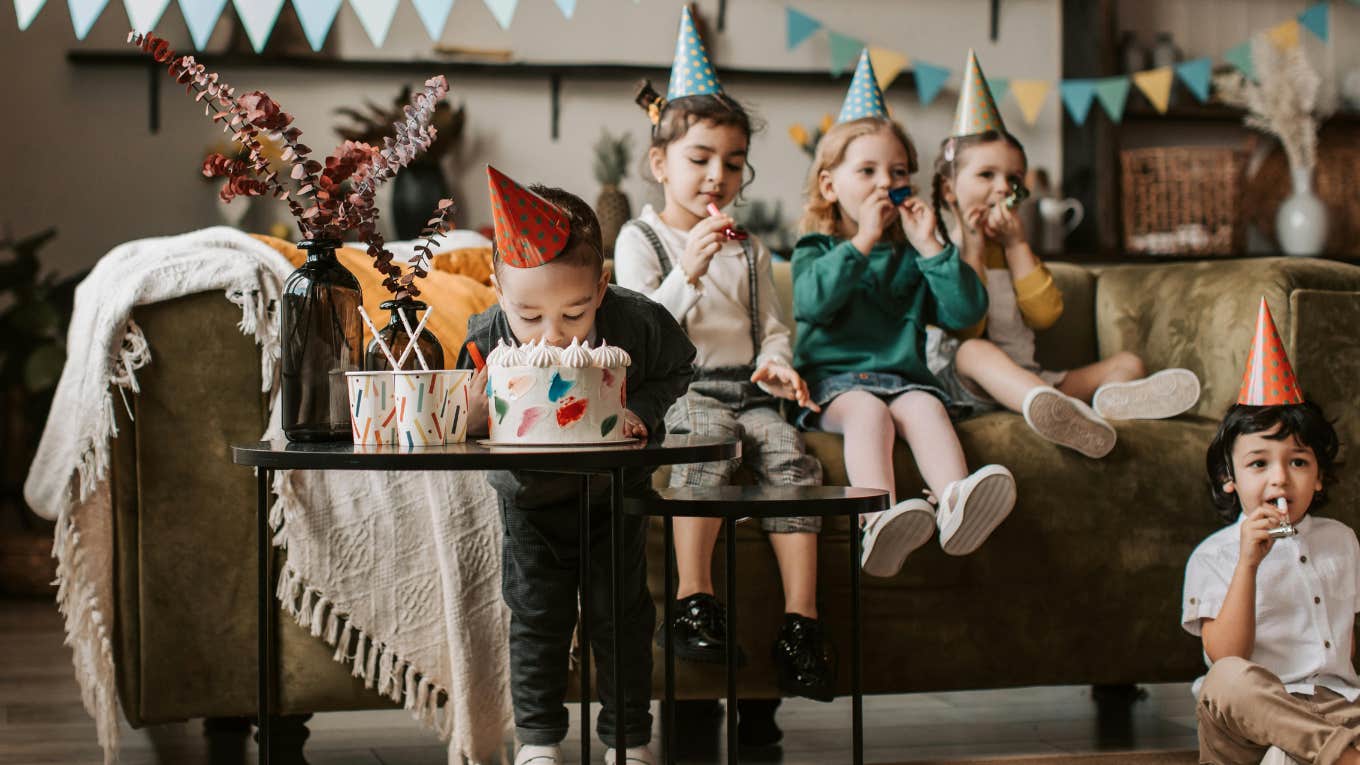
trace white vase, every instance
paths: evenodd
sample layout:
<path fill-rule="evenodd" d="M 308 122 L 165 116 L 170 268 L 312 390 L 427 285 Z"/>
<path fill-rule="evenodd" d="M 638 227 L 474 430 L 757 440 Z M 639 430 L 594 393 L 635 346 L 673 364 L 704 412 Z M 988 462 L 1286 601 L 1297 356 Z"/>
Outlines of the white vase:
<path fill-rule="evenodd" d="M 1328 214 L 1325 204 L 1313 191 L 1312 170 L 1304 168 L 1291 168 L 1293 192 L 1282 204 L 1277 212 L 1276 223 L 1277 236 L 1284 253 L 1294 256 L 1315 256 L 1321 254 L 1326 243 L 1328 226 Z"/>

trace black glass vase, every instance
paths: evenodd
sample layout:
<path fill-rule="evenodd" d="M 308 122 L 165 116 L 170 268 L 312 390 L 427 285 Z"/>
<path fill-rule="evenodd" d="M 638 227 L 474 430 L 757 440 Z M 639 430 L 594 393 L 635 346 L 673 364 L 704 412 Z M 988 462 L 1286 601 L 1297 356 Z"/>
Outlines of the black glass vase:
<path fill-rule="evenodd" d="M 379 331 L 379 335 L 396 358 L 400 361 L 402 370 L 421 370 L 420 361 L 414 348 L 403 362 L 401 357 L 409 344 L 409 336 L 399 314 L 403 314 L 413 330 L 419 325 L 419 312 L 428 309 L 425 303 L 408 298 L 383 302 L 380 308 L 390 311 L 390 321 Z M 432 370 L 444 369 L 444 355 L 442 346 L 434 334 L 427 329 L 422 329 L 417 335 L 417 347 Z M 389 370 L 391 366 L 375 339 L 367 346 L 365 369 L 372 371 Z"/>
<path fill-rule="evenodd" d="M 309 240 L 298 243 L 308 254 L 307 261 L 288 278 L 284 285 L 280 312 L 281 330 L 281 383 L 282 427 L 288 440 L 299 442 L 347 441 L 351 438 L 345 372 L 362 370 L 363 327 L 359 309 L 362 303 L 359 281 L 338 261 L 335 251 L 342 243 L 335 240 Z"/>

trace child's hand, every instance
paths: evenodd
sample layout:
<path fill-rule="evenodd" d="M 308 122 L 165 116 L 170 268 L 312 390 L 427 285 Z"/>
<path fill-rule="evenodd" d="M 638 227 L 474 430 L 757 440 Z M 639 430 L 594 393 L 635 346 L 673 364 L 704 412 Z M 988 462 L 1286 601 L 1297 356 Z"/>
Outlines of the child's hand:
<path fill-rule="evenodd" d="M 886 229 L 890 223 L 896 207 L 891 200 L 886 189 L 877 189 L 862 201 L 858 215 L 858 230 L 851 242 L 859 251 L 867 256 L 875 245 L 883 238 Z"/>
<path fill-rule="evenodd" d="M 475 372 L 469 381 L 469 393 L 468 432 L 475 435 L 485 435 L 488 421 L 489 404 L 486 393 L 487 378 L 488 374 L 486 367 Z"/>
<path fill-rule="evenodd" d="M 906 200 L 898 209 L 903 228 L 911 245 L 924 257 L 932 257 L 944 249 L 936 237 L 936 220 L 933 210 L 921 199 L 913 197 Z"/>
<path fill-rule="evenodd" d="M 685 250 L 681 257 L 681 267 L 690 283 L 697 286 L 699 280 L 707 271 L 712 259 L 719 251 L 726 240 L 722 232 L 724 228 L 735 225 L 734 221 L 729 215 L 721 214 L 707 217 L 698 222 L 688 233 Z"/>
<path fill-rule="evenodd" d="M 622 432 L 625 437 L 642 439 L 646 440 L 649 435 L 648 429 L 641 419 L 630 409 L 625 409 L 623 416 L 623 428 Z"/>
<path fill-rule="evenodd" d="M 1239 563 L 1255 569 L 1272 549 L 1275 540 L 1269 536 L 1269 531 L 1288 519 L 1288 514 L 1273 505 L 1262 505 L 1250 514 L 1241 525 Z"/>
<path fill-rule="evenodd" d="M 773 395 L 795 401 L 798 405 L 819 413 L 822 409 L 811 400 L 807 385 L 796 370 L 784 363 L 767 360 L 755 372 L 749 380 L 753 383 L 764 383 Z"/>
<path fill-rule="evenodd" d="M 982 228 L 987 237 L 998 242 L 1004 247 L 1008 248 L 1021 243 L 1025 241 L 1025 233 L 1022 222 L 1016 214 L 1003 203 L 998 203 L 989 210 L 982 223 Z"/>

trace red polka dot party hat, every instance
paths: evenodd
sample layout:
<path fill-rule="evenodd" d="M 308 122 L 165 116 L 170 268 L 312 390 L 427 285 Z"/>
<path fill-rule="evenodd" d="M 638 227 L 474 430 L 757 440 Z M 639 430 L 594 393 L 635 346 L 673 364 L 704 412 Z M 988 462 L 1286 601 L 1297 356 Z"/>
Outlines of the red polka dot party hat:
<path fill-rule="evenodd" d="M 495 246 L 502 261 L 515 268 L 531 268 L 545 264 L 561 254 L 570 233 L 568 218 L 561 209 L 525 188 L 488 164 L 487 170 L 494 228 Z"/>
<path fill-rule="evenodd" d="M 1254 406 L 1265 406 L 1301 404 L 1305 401 L 1264 296 L 1260 304 L 1254 339 L 1238 399 L 1239 404 Z"/>

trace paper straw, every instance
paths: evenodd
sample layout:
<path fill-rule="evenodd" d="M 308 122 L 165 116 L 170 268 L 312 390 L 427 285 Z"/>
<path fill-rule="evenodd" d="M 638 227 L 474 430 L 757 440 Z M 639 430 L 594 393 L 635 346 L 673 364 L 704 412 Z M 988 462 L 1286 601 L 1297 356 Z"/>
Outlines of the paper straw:
<path fill-rule="evenodd" d="M 362 305 L 357 309 L 366 325 L 372 333 L 376 342 L 392 366 L 394 372 L 400 368 L 395 358 L 381 336 L 368 315 Z"/>
<path fill-rule="evenodd" d="M 480 372 L 485 366 L 485 362 L 477 346 L 474 341 L 469 341 L 465 346 L 475 366 L 476 371 Z"/>
<path fill-rule="evenodd" d="M 399 359 L 399 363 L 403 365 L 409 356 L 413 348 L 419 353 L 418 345 L 415 340 L 422 332 L 433 310 L 428 308 L 425 314 L 417 325 L 413 334 L 409 335 L 411 337 L 411 341 Z M 409 334 L 410 333 L 409 324 L 406 324 L 404 312 L 401 319 L 406 326 Z M 422 366 L 424 366 L 422 358 Z"/>
<path fill-rule="evenodd" d="M 397 307 L 394 310 L 408 334 L 410 341 L 402 357 L 402 362 L 404 362 L 411 349 L 414 348 L 418 359 L 424 371 L 429 371 L 428 365 L 416 341 L 417 334 L 413 331 L 404 311 Z M 426 313 L 419 327 L 423 328 L 425 319 L 427 321 L 433 309 L 428 307 Z"/>

